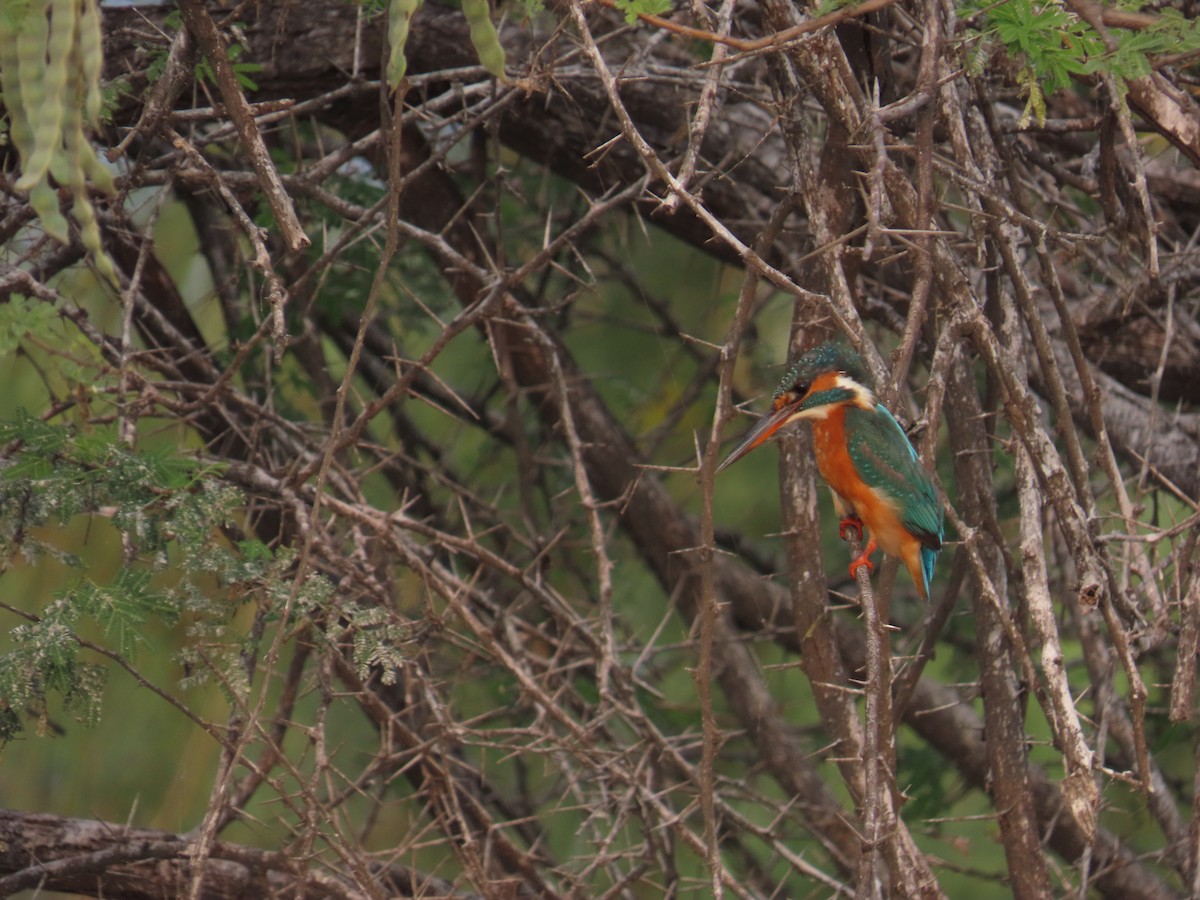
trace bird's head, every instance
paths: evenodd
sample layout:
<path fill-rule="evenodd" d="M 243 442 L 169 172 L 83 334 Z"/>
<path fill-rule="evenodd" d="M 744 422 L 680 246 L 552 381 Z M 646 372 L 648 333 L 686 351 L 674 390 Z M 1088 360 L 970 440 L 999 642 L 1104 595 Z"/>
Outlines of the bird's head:
<path fill-rule="evenodd" d="M 856 405 L 869 410 L 875 406 L 870 377 L 860 356 L 846 344 L 835 341 L 822 344 L 805 353 L 792 365 L 774 393 L 772 411 L 762 417 L 717 469 L 718 473 L 757 447 L 773 438 L 783 426 L 799 419 L 818 419 L 826 417 L 838 406 Z"/>

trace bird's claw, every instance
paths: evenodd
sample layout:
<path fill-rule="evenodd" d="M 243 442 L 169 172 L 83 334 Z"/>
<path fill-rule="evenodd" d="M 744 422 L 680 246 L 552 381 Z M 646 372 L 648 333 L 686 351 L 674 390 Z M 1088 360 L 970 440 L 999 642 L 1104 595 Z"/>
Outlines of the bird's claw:
<path fill-rule="evenodd" d="M 861 542 L 863 535 L 863 522 L 856 516 L 848 516 L 841 519 L 839 523 L 839 536 L 844 541 L 850 541 Z"/>
<path fill-rule="evenodd" d="M 867 568 L 868 572 L 873 574 L 874 570 L 874 565 L 871 560 L 865 557 L 856 558 L 850 565 L 849 572 L 851 577 L 856 579 L 858 570 L 863 567 Z"/>
<path fill-rule="evenodd" d="M 859 569 L 866 567 L 869 573 L 874 573 L 874 566 L 870 559 L 870 555 L 878 548 L 873 539 L 861 554 L 852 561 L 849 568 L 849 571 L 852 578 L 857 578 L 857 573 Z"/>

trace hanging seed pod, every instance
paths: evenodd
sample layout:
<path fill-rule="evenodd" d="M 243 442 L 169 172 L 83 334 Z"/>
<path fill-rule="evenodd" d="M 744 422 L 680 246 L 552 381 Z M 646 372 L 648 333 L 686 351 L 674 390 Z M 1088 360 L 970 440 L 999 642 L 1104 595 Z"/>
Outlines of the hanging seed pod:
<path fill-rule="evenodd" d="M 119 289 L 119 280 L 112 261 L 104 249 L 95 209 L 90 200 L 80 170 L 77 170 L 78 180 L 69 184 L 74 201 L 72 215 L 79 228 L 80 241 L 85 249 L 90 254 L 100 276 Z M 79 167 L 76 145 L 74 137 L 69 136 L 67 142 L 70 147 L 69 156 L 69 163 Z"/>
<path fill-rule="evenodd" d="M 61 212 L 57 192 L 44 178 L 29 190 L 29 203 L 39 217 L 45 232 L 61 243 L 65 244 L 69 242 L 69 231 L 67 219 Z"/>
<path fill-rule="evenodd" d="M 32 152 L 33 130 L 26 115 L 21 80 L 19 76 L 20 56 L 18 49 L 18 39 L 0 40 L 0 85 L 10 124 L 10 137 L 23 160 Z M 0 0 L 3 5 L 0 9 L 4 22 L 12 28 L 11 34 L 19 35 L 24 27 L 22 5 L 18 0 Z"/>
<path fill-rule="evenodd" d="M 31 0 L 15 32 L 15 47 L 17 59 L 17 79 L 20 85 L 20 94 L 26 121 L 30 125 L 29 143 L 22 153 L 23 161 L 35 150 L 33 124 L 39 116 L 43 93 L 43 73 L 48 33 L 48 21 L 46 16 L 49 5 L 48 0 Z"/>
<path fill-rule="evenodd" d="M 115 196 L 117 192 L 114 178 L 111 170 L 106 167 L 91 144 L 85 140 L 80 145 L 81 164 L 85 175 L 96 189 L 109 196 Z"/>
<path fill-rule="evenodd" d="M 32 3 L 18 36 L 19 68 L 26 115 L 33 127 L 33 144 L 30 154 L 23 160 L 22 175 L 15 185 L 19 190 L 28 190 L 45 177 L 54 156 L 62 151 L 63 122 L 66 104 L 66 88 L 76 29 L 77 0 L 49 0 L 50 20 L 36 11 L 37 3 Z"/>
<path fill-rule="evenodd" d="M 406 72 L 407 62 L 404 52 L 412 19 L 422 4 L 423 0 L 391 0 L 389 7 L 389 36 L 390 54 L 386 74 L 389 87 L 395 91 Z"/>
<path fill-rule="evenodd" d="M 505 71 L 505 53 L 492 20 L 488 0 L 462 0 L 462 8 L 470 28 L 470 37 L 481 63 L 487 71 L 503 82 L 508 80 Z"/>
<path fill-rule="evenodd" d="M 84 80 L 86 86 L 85 105 L 85 121 L 93 128 L 99 128 L 103 99 L 100 85 L 103 62 L 102 40 L 100 16 L 96 0 L 83 0 L 81 10 L 77 22 L 78 33 L 77 37 Z"/>
<path fill-rule="evenodd" d="M 66 118 L 62 132 L 65 153 L 62 158 L 62 167 L 51 169 L 54 177 L 68 186 L 74 201 L 72 214 L 79 228 L 81 243 L 90 254 L 100 275 L 119 290 L 119 282 L 114 265 L 104 249 L 95 209 L 89 198 L 86 179 L 85 159 L 89 154 L 94 157 L 94 152 L 87 140 L 83 130 L 83 96 L 86 89 L 78 45 L 70 54 L 70 70 L 72 75 L 68 85 Z"/>
<path fill-rule="evenodd" d="M 70 129 L 77 133 L 78 138 L 74 143 L 78 161 L 79 173 L 85 183 L 89 179 L 96 189 L 110 196 L 116 195 L 116 187 L 112 173 L 102 162 L 84 133 L 83 118 L 86 113 L 86 100 L 94 90 L 98 91 L 96 84 L 89 76 L 83 58 L 85 50 L 82 42 L 77 42 L 72 52 L 70 79 L 67 88 L 67 119 L 64 123 L 64 139 Z"/>

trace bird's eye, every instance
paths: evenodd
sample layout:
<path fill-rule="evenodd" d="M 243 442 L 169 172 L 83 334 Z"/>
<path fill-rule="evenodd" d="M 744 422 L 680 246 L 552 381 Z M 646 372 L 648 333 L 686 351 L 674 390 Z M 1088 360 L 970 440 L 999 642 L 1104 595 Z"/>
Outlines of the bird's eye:
<path fill-rule="evenodd" d="M 799 397 L 803 397 L 808 393 L 811 383 L 807 382 L 797 382 L 793 388 L 793 392 Z"/>

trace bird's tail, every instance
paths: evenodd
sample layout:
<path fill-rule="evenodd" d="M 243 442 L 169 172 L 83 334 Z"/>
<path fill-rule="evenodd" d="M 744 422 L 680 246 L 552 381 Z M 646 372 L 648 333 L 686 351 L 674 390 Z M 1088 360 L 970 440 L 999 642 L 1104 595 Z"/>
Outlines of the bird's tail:
<path fill-rule="evenodd" d="M 921 589 L 923 599 L 928 602 L 930 598 L 931 584 L 938 552 L 927 546 L 921 546 L 919 555 L 921 570 L 921 578 L 918 585 Z"/>

